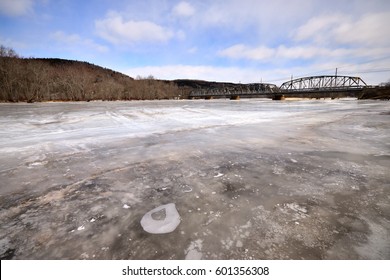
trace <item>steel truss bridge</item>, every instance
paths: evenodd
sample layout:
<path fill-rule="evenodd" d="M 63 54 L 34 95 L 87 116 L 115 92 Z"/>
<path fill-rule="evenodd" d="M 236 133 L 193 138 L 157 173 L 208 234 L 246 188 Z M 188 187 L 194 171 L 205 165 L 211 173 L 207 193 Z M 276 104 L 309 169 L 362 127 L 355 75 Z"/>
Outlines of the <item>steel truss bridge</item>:
<path fill-rule="evenodd" d="M 253 84 L 232 85 L 220 87 L 208 88 L 200 88 L 193 90 L 189 93 L 189 98 L 193 99 L 196 98 L 203 98 L 207 99 L 216 98 L 224 98 L 237 99 L 241 97 L 246 98 L 264 97 L 268 97 L 272 94 L 279 92 L 279 90 L 277 86 L 273 84 L 263 83 L 251 83 Z"/>
<path fill-rule="evenodd" d="M 216 98 L 228 98 L 232 99 L 259 97 L 273 98 L 278 95 L 282 95 L 286 97 L 295 97 L 318 98 L 326 97 L 331 98 L 350 96 L 355 97 L 368 85 L 359 77 L 341 76 L 322 75 L 324 76 L 315 76 L 298 78 L 285 82 L 279 87 L 272 84 L 256 83 L 231 87 L 209 88 L 201 88 L 190 91 L 189 98 L 203 98 L 207 99 Z"/>
<path fill-rule="evenodd" d="M 338 76 L 312 76 L 310 77 L 306 77 L 295 79 L 284 83 L 278 88 L 282 91 L 314 91 L 312 90 L 320 91 L 329 90 L 333 91 L 338 90 L 347 90 L 362 89 L 366 84 L 360 77 Z"/>

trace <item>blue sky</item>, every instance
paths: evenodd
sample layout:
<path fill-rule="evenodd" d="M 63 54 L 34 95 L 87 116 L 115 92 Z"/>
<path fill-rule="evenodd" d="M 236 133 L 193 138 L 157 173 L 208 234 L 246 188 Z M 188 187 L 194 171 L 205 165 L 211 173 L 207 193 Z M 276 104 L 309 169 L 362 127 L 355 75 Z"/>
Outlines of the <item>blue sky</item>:
<path fill-rule="evenodd" d="M 0 44 L 13 48 L 23 57 L 54 57 L 86 61 L 122 72 L 133 77 L 152 75 L 157 78 L 166 79 L 188 78 L 237 82 L 270 82 L 278 85 L 292 77 L 334 74 L 336 66 L 340 75 L 361 76 L 369 85 L 390 81 L 390 1 L 386 0 L 268 0 L 208 0 L 190 1 L 158 0 L 98 0 L 92 1 L 70 0 L 0 0 Z"/>

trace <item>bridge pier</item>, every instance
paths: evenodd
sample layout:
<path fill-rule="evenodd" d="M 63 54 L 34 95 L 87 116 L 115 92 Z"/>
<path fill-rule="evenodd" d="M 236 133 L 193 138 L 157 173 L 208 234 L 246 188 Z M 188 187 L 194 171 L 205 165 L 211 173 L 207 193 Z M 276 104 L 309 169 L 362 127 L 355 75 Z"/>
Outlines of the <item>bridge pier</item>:
<path fill-rule="evenodd" d="M 285 100 L 285 96 L 282 94 L 275 94 L 273 98 L 271 99 L 274 100 Z"/>

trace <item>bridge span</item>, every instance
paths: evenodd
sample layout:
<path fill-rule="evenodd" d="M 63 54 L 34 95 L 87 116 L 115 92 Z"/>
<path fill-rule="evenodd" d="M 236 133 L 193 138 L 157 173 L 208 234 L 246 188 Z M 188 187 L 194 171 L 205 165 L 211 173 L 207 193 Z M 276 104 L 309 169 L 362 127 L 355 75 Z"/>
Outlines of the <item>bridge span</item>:
<path fill-rule="evenodd" d="M 280 91 L 277 86 L 273 84 L 263 83 L 252 83 L 250 84 L 236 84 L 234 85 L 230 84 L 226 86 L 219 87 L 205 88 L 200 88 L 192 90 L 189 94 L 189 98 L 192 99 L 200 98 L 201 99 L 224 98 L 236 99 L 243 98 L 268 98 L 273 96 L 271 95 Z"/>
<path fill-rule="evenodd" d="M 235 86 L 212 88 L 201 88 L 192 90 L 189 95 L 189 99 L 201 98 L 205 99 L 220 98 L 228 98 L 232 99 L 247 98 L 263 98 L 282 99 L 285 97 L 319 98 L 359 97 L 360 92 L 368 85 L 359 77 L 322 75 L 324 76 L 318 76 L 302 77 L 285 82 L 279 87 L 273 84 L 257 83 Z"/>
<path fill-rule="evenodd" d="M 315 90 L 319 91 L 328 90 L 341 90 L 345 89 L 349 90 L 360 89 L 367 85 L 360 77 L 340 76 L 334 76 L 326 75 L 324 76 L 315 76 L 298 78 L 290 81 L 285 82 L 278 88 L 282 91 L 308 91 Z"/>

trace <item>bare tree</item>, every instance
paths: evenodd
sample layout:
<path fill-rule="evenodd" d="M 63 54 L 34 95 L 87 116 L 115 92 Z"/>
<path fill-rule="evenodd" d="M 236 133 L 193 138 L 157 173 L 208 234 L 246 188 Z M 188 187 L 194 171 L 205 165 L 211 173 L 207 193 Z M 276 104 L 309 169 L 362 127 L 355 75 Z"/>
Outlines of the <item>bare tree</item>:
<path fill-rule="evenodd" d="M 123 74 L 87 63 L 67 60 L 55 59 L 20 59 L 12 49 L 0 45 L 0 83 L 2 87 L 0 93 L 0 101 L 15 102 L 21 101 L 28 102 L 35 102 L 53 100 L 71 101 L 94 100 L 98 99 L 107 100 L 133 100 L 162 99 L 175 98 L 179 96 L 180 92 L 176 84 L 165 81 L 156 80 L 151 74 L 145 78 L 139 77 L 135 80 Z"/>
<path fill-rule="evenodd" d="M 19 57 L 17 53 L 11 48 L 6 47 L 2 45 L 0 45 L 0 57 L 10 57 L 17 58 Z"/>

